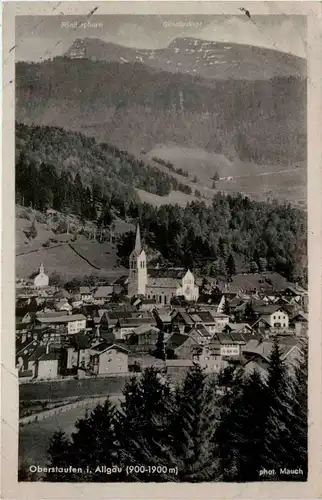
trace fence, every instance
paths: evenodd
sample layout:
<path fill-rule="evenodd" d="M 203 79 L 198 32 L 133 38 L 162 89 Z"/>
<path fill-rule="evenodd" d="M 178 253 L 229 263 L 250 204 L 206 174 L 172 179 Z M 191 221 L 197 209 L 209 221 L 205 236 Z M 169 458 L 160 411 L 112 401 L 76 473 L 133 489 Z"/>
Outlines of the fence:
<path fill-rule="evenodd" d="M 101 397 L 90 398 L 85 400 L 79 401 L 61 406 L 48 410 L 24 417 L 19 420 L 19 424 L 25 425 L 37 421 L 41 421 L 45 419 L 61 413 L 67 412 L 73 409 L 80 407 L 85 407 L 90 404 L 97 403 L 97 404 L 102 404 L 106 401 L 106 397 L 99 396 Z"/>

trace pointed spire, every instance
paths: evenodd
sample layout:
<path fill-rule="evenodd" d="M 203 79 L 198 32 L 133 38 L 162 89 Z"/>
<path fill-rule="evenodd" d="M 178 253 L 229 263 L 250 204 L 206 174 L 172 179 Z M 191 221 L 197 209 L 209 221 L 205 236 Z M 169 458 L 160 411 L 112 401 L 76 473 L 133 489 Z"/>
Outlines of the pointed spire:
<path fill-rule="evenodd" d="M 41 263 L 39 269 L 39 273 L 42 274 L 44 274 L 44 266 L 42 262 Z"/>
<path fill-rule="evenodd" d="M 141 248 L 141 244 L 140 227 L 138 222 L 136 232 L 135 248 L 135 252 L 139 254 L 141 252 L 142 246 Z"/>

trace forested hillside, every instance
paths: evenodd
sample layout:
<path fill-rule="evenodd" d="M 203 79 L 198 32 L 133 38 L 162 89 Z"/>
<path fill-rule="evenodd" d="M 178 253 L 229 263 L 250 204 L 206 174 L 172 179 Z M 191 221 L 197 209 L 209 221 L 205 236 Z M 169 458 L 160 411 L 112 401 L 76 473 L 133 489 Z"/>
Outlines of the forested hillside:
<path fill-rule="evenodd" d="M 135 151 L 152 149 L 158 144 L 175 144 L 182 147 L 197 148 L 224 155 L 231 160 L 239 159 L 264 165 L 271 164 L 289 165 L 306 159 L 306 82 L 304 78 L 294 77 L 278 77 L 268 80 L 208 80 L 198 76 L 157 70 L 139 63 L 129 64 L 81 59 L 58 58 L 40 63 L 16 63 L 16 107 L 17 119 L 22 123 L 55 126 L 82 132 L 125 149 Z"/>
<path fill-rule="evenodd" d="M 24 205 L 42 210 L 49 207 L 59 210 L 70 210 L 74 213 L 83 215 L 88 218 L 95 218 L 95 208 L 98 202 L 105 204 L 109 202 L 119 207 L 138 200 L 135 187 L 160 196 L 168 195 L 172 189 L 182 191 L 190 195 L 191 189 L 170 175 L 159 171 L 156 167 L 150 166 L 127 152 L 105 143 L 98 144 L 94 138 L 89 138 L 81 134 L 68 132 L 60 128 L 27 126 L 22 124 L 16 124 L 16 182 L 17 200 Z"/>
<path fill-rule="evenodd" d="M 172 187 L 178 187 L 176 180 L 137 160 L 126 152 L 95 141 L 80 134 L 68 133 L 61 129 L 44 127 L 28 127 L 18 124 L 16 146 L 17 150 L 16 179 L 17 200 L 20 204 L 43 210 L 51 208 L 67 213 L 74 213 L 108 228 L 115 216 L 132 221 L 140 220 L 146 243 L 151 248 L 160 251 L 166 262 L 202 270 L 205 274 L 219 275 L 234 274 L 236 265 L 253 272 L 267 270 L 278 271 L 292 281 L 307 282 L 307 224 L 305 212 L 284 204 L 255 202 L 241 195 L 227 196 L 220 193 L 215 194 L 212 204 L 208 206 L 202 201 L 191 202 L 183 208 L 176 205 L 163 205 L 158 208 L 139 201 L 134 186 L 166 193 Z M 133 235 L 129 233 L 119 241 L 119 255 L 127 267 L 129 254 L 133 247 Z"/>

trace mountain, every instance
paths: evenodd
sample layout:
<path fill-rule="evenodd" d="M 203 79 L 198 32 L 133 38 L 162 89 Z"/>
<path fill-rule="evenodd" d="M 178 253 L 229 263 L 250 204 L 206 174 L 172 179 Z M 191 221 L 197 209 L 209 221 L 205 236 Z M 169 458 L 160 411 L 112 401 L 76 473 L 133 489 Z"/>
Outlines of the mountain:
<path fill-rule="evenodd" d="M 241 160 L 262 165 L 290 165 L 306 161 L 306 80 L 296 77 L 278 77 L 268 80 L 210 80 L 188 74 L 166 72 L 138 63 L 125 63 L 62 58 L 40 63 L 16 63 L 16 116 L 18 121 L 28 124 L 56 126 L 75 131 L 80 131 L 99 140 L 139 154 L 141 150 L 150 151 L 160 144 L 194 148 L 226 156 L 229 161 Z"/>
<path fill-rule="evenodd" d="M 235 79 L 264 80 L 276 77 L 287 76 L 305 77 L 306 71 L 306 61 L 299 57 L 286 53 L 264 48 L 247 45 L 209 41 L 191 37 L 175 38 L 166 48 L 154 50 L 131 48 L 112 43 L 108 43 L 96 38 L 88 38 L 76 39 L 64 55 L 69 58 L 99 60 L 110 62 L 129 63 L 138 62 L 163 71 L 176 72 L 200 76 L 204 78 L 226 79 L 231 78 Z"/>

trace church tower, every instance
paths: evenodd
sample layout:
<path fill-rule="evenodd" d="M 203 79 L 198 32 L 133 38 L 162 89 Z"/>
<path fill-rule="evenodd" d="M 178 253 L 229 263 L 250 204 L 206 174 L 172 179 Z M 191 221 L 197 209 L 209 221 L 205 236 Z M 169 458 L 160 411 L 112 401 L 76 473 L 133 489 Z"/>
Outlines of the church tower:
<path fill-rule="evenodd" d="M 136 231 L 136 237 L 134 250 L 131 253 L 129 259 L 129 272 L 128 289 L 128 293 L 129 297 L 146 294 L 146 288 L 148 279 L 147 274 L 146 258 L 146 254 L 141 244 L 140 228 L 138 223 Z"/>

